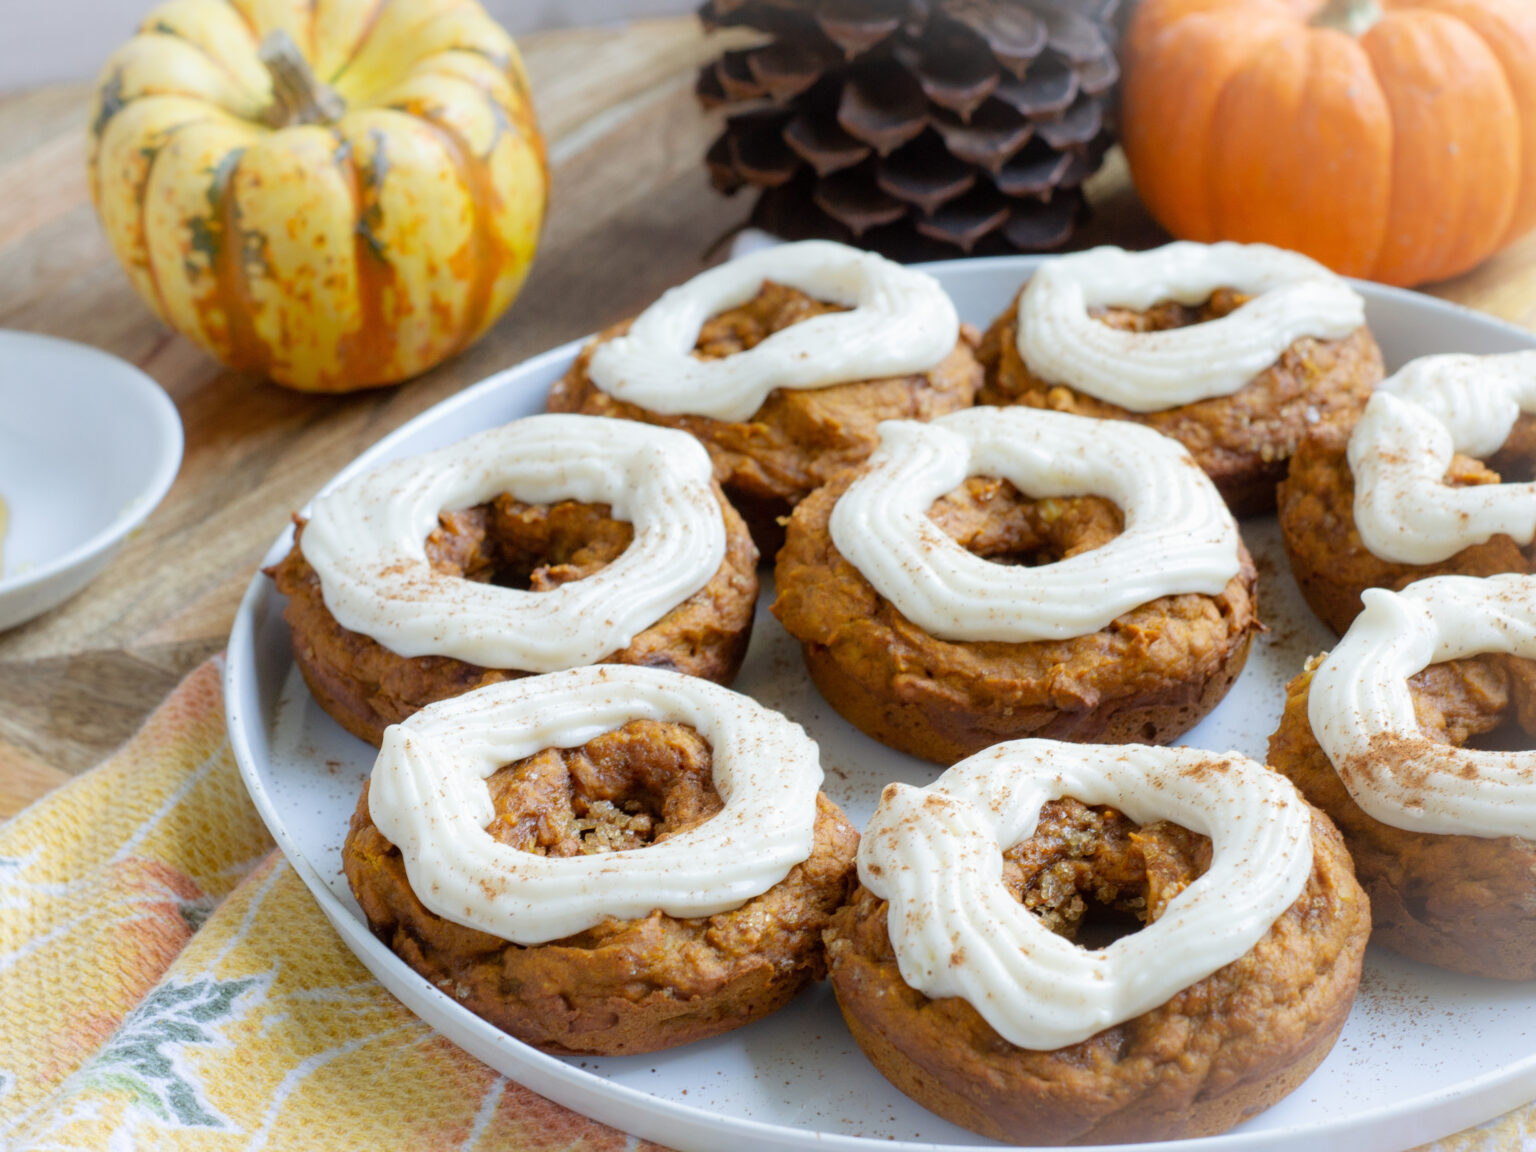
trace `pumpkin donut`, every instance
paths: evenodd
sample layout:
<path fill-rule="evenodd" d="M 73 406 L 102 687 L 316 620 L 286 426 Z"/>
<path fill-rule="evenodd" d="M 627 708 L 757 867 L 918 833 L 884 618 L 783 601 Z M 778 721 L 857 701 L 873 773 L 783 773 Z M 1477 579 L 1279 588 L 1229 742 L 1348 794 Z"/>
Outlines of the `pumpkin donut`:
<path fill-rule="evenodd" d="M 832 984 L 848 1027 L 872 1063 L 903 1093 L 952 1122 L 1008 1144 L 1051 1145 L 1189 1138 L 1222 1132 L 1292 1092 L 1329 1052 L 1353 1003 L 1370 926 L 1369 909 L 1337 830 L 1278 774 L 1236 754 L 1135 746 L 1108 749 L 1025 739 L 996 746 L 957 764 L 926 789 L 889 784 L 858 848 L 859 887 L 825 933 Z M 1115 918 L 1132 933 L 1103 942 Z"/>
<path fill-rule="evenodd" d="M 1178 443 L 1140 426 L 1023 408 L 976 409 L 932 421 L 882 424 L 880 446 L 867 465 L 834 481 L 797 506 L 777 564 L 775 614 L 801 645 L 811 678 L 834 708 L 869 736 L 905 752 L 946 765 L 1001 740 L 1031 735 L 1099 743 L 1167 743 L 1214 708 L 1241 670 L 1257 623 L 1254 605 L 1255 571 L 1234 523 L 1214 488 Z"/>
<path fill-rule="evenodd" d="M 386 732 L 380 756 L 356 809 L 343 850 L 345 873 L 374 933 L 415 970 L 497 1027 L 548 1052 L 618 1055 L 653 1051 L 728 1031 L 772 1012 L 825 970 L 820 934 L 851 886 L 858 833 L 821 792 L 818 749 L 798 726 L 748 699 L 705 681 L 655 669 L 609 665 L 499 683 L 424 709 Z"/>
<path fill-rule="evenodd" d="M 952 304 L 935 279 L 874 255 L 828 241 L 809 241 L 759 251 L 719 266 L 666 293 L 640 316 L 600 333 L 550 391 L 547 408 L 649 422 L 686 430 L 704 442 L 714 462 L 716 478 L 746 520 L 762 555 L 772 558 L 783 541 L 783 521 L 795 504 L 842 469 L 864 460 L 875 447 L 877 423 L 889 419 L 926 419 L 970 406 L 983 376 L 972 351 L 978 335 L 960 325 Z"/>
<path fill-rule="evenodd" d="M 978 404 L 1046 408 L 1085 416 L 1141 422 L 1183 443 L 1239 517 L 1273 510 L 1276 487 L 1307 428 L 1338 413 L 1357 413 L 1382 373 L 1381 354 L 1364 321 L 1363 301 L 1344 281 L 1304 256 L 1267 246 L 1179 242 L 1134 255 L 1108 246 L 1046 261 L 984 336 L 979 353 L 987 374 Z"/>
<path fill-rule="evenodd" d="M 1361 593 L 1372 586 L 1399 589 L 1430 576 L 1453 574 L 1476 576 L 1532 571 L 1536 555 L 1536 485 L 1530 482 L 1536 463 L 1536 351 L 1493 356 L 1445 355 L 1416 359 L 1380 386 L 1357 421 L 1342 419 L 1319 426 L 1305 439 L 1279 492 L 1279 516 L 1284 544 L 1297 582 L 1312 609 L 1337 632 L 1343 633 L 1361 609 Z"/>
<path fill-rule="evenodd" d="M 755 607 L 757 553 L 742 522 L 712 479 L 709 457 L 691 437 L 671 430 L 575 415 L 540 415 L 519 420 L 434 452 L 401 460 L 352 478 L 315 499 L 288 555 L 269 572 L 284 595 L 296 662 L 315 700 L 349 732 L 377 746 L 386 728 L 428 704 L 498 681 L 597 662 L 649 665 L 729 683 L 744 657 Z"/>
<path fill-rule="evenodd" d="M 1270 742 L 1269 761 L 1333 818 L 1343 833 L 1372 906 L 1376 942 L 1409 957 L 1471 975 L 1513 980 L 1536 980 L 1536 752 L 1493 752 L 1465 746 L 1478 735 L 1518 725 L 1526 749 L 1536 735 L 1536 577 L 1501 575 L 1483 579 L 1455 576 L 1428 578 L 1397 593 L 1377 588 L 1365 592 L 1365 608 L 1331 654 L 1313 659 L 1288 687 L 1285 712 Z"/>

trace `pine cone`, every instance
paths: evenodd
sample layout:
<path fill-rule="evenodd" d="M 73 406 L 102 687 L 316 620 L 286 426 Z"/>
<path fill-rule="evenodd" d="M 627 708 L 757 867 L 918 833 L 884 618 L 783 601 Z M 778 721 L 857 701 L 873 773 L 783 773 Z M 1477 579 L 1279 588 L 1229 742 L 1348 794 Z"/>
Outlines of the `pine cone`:
<path fill-rule="evenodd" d="M 696 90 L 705 106 L 746 106 L 734 114 L 705 157 L 714 186 L 729 195 L 748 185 L 761 190 L 750 222 L 787 238 L 831 237 L 908 259 L 1061 247 L 1086 211 L 1080 186 L 1098 167 L 1114 138 L 1119 0 L 706 0 L 698 12 L 706 27 L 750 27 L 769 37 L 757 47 L 727 51 L 701 71 Z"/>

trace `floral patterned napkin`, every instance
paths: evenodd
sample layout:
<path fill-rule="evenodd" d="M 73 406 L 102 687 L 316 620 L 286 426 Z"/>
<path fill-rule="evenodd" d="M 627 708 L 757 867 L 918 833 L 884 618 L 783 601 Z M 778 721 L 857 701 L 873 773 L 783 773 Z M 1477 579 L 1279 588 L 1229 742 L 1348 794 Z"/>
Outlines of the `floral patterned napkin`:
<path fill-rule="evenodd" d="M 379 1148 L 601 1152 L 656 1148 L 555 1105 L 494 1072 L 431 1031 L 382 989 L 339 940 L 297 876 L 277 852 L 244 790 L 227 743 L 217 660 L 193 672 L 122 751 L 0 827 L 0 1149 L 345 1150 Z M 1438 1152 L 1489 1152 L 1536 1147 L 1536 1108 L 1528 1108 L 1429 1147 Z"/>
<path fill-rule="evenodd" d="M 299 878 L 277 852 L 245 791 L 226 741 L 219 665 L 210 661 L 190 675 L 131 742 L 106 762 L 0 827 L 0 1147 L 12 1149 L 357 1149 L 380 1148 L 605 1152 L 649 1146 L 561 1107 L 502 1077 L 430 1030 L 380 987 L 337 937 Z"/>

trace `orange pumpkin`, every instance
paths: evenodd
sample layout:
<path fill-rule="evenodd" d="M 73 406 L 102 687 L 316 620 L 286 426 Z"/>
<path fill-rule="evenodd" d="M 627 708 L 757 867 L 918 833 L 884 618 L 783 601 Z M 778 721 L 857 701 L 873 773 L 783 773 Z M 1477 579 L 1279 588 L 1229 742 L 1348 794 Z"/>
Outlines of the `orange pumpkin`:
<path fill-rule="evenodd" d="M 1405 286 L 1451 276 L 1471 268 L 1536 225 L 1536 2 L 1528 0 L 1144 0 L 1133 18 L 1124 50 L 1123 143 L 1138 191 L 1154 217 L 1175 236 L 1202 241 L 1262 241 L 1305 252 L 1340 272 Z"/>
<path fill-rule="evenodd" d="M 104 67 L 91 132 L 90 185 L 104 229 L 136 289 L 163 319 L 227 364 L 305 391 L 341 391 L 394 382 L 424 371 L 478 338 L 511 302 L 534 259 L 548 185 L 543 150 L 516 47 L 474 0 L 163 0 Z"/>

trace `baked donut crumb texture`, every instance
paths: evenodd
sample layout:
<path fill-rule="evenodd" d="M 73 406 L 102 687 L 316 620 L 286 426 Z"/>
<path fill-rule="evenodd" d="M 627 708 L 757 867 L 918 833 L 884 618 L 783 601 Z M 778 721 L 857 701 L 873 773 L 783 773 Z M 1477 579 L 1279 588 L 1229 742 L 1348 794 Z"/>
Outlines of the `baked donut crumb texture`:
<path fill-rule="evenodd" d="M 813 853 L 774 887 L 729 912 L 686 920 L 657 912 L 632 920 L 612 920 L 558 941 L 525 947 L 447 920 L 425 909 L 410 887 L 399 851 L 373 826 L 364 787 L 342 852 L 345 872 L 373 932 L 413 968 L 500 1029 L 549 1052 L 618 1055 L 658 1050 L 724 1032 L 777 1010 L 808 982 L 826 975 L 820 933 L 851 887 L 858 834 L 836 806 L 818 794 Z M 487 831 L 510 847 L 547 856 L 591 855 L 663 842 L 707 820 L 720 809 L 707 742 L 686 724 L 636 720 L 573 749 L 548 749 L 500 769 L 486 781 L 496 814 Z"/>
<path fill-rule="evenodd" d="M 1399 590 L 1416 581 L 1440 575 L 1490 576 L 1504 573 L 1536 571 L 1536 546 L 1523 548 L 1507 535 L 1497 534 L 1484 543 L 1467 547 L 1445 560 L 1427 564 L 1411 564 L 1383 559 L 1373 554 L 1362 541 L 1354 519 L 1355 483 L 1348 459 L 1349 439 L 1355 423 L 1353 416 L 1340 416 L 1317 425 L 1302 441 L 1291 463 L 1290 473 L 1277 489 L 1279 521 L 1285 550 L 1298 585 L 1313 612 L 1341 636 L 1361 610 L 1361 593 L 1371 586 Z M 1500 451 L 1483 462 L 1458 452 L 1444 475 L 1445 484 L 1456 489 L 1528 480 L 1536 461 L 1536 417 L 1522 415 Z"/>
<path fill-rule="evenodd" d="M 1003 880 L 1010 893 L 1054 933 L 1089 948 L 1101 947 L 1144 923 L 1155 921 L 1173 898 L 1208 869 L 1211 858 L 1210 839 L 1164 819 L 1139 826 L 1112 806 L 1089 806 L 1068 798 L 1046 803 L 1033 836 L 1004 850 Z"/>
<path fill-rule="evenodd" d="M 327 609 L 318 575 L 303 557 L 303 521 L 296 518 L 295 546 L 269 573 L 288 602 L 283 612 L 293 637 L 295 660 L 315 700 L 350 733 L 376 746 L 386 728 L 430 703 L 528 673 L 515 669 L 492 669 L 444 656 L 402 657 L 368 637 L 342 627 Z M 505 493 L 485 505 L 442 512 L 425 548 L 435 572 L 532 591 L 548 590 L 599 572 L 625 551 L 634 535 L 630 524 L 614 519 L 608 505 L 563 501 L 548 505 L 528 504 Z M 728 684 L 744 660 L 757 594 L 757 553 L 739 516 L 716 487 L 715 496 L 726 525 L 727 558 L 705 587 L 634 638 L 628 647 L 608 657 L 607 661 L 665 668 Z"/>
<path fill-rule="evenodd" d="M 658 414 L 610 396 L 592 384 L 587 368 L 597 345 L 628 332 L 628 321 L 605 330 L 584 349 L 566 375 L 551 386 L 547 406 L 551 412 L 578 412 L 654 423 L 690 432 L 704 443 L 715 463 L 715 476 L 746 521 L 763 556 L 771 560 L 784 540 L 782 520 L 796 503 L 840 471 L 865 459 L 877 444 L 876 425 L 885 419 L 928 419 L 971 406 L 983 377 L 973 352 L 979 335 L 965 324 L 953 351 L 928 373 L 834 385 L 816 390 L 774 390 L 750 420 L 732 423 L 703 416 Z M 750 350 L 769 337 L 807 319 L 843 310 L 770 279 L 753 299 L 706 320 L 693 353 L 703 359 L 715 359 Z"/>
<path fill-rule="evenodd" d="M 774 614 L 802 645 L 808 671 L 823 696 L 854 726 L 887 744 L 940 764 L 951 764 L 998 741 L 1028 736 L 1103 743 L 1169 743 L 1217 705 L 1241 671 L 1257 623 L 1253 560 L 1241 549 L 1241 569 L 1219 597 L 1188 594 L 1161 598 L 1123 614 L 1110 626 L 1088 636 L 1062 641 L 953 643 L 933 638 L 900 614 L 831 543 L 828 524 L 833 506 L 855 476 L 851 472 L 819 490 L 797 508 L 777 566 Z M 1112 503 L 1096 496 L 1029 500 L 1006 480 L 973 476 L 933 505 L 930 516 L 940 528 L 972 552 L 1002 562 L 1045 563 L 1096 548 L 1119 534 L 1122 516 Z"/>
<path fill-rule="evenodd" d="M 1308 715 L 1309 692 L 1318 660 L 1288 684 L 1285 712 L 1269 744 L 1269 764 L 1289 777 L 1311 802 L 1329 814 L 1345 837 L 1361 883 L 1371 900 L 1375 943 L 1411 958 L 1470 975 L 1509 980 L 1536 980 L 1536 845 L 1523 838 L 1425 834 L 1381 823 L 1359 808 L 1314 737 Z M 1439 743 L 1461 746 L 1490 737 L 1512 737 L 1527 749 L 1536 735 L 1536 663 L 1502 654 L 1489 654 L 1431 665 L 1408 680 L 1416 717 L 1425 736 Z"/>
<path fill-rule="evenodd" d="M 931 999 L 903 982 L 886 926 L 887 904 L 860 885 L 826 932 L 832 978 L 846 1023 L 873 1064 L 905 1094 L 958 1125 L 1008 1143 L 1083 1144 L 1186 1138 L 1219 1133 L 1272 1105 L 1298 1085 L 1329 1052 L 1353 1001 L 1370 927 L 1369 910 L 1337 831 L 1322 813 L 1312 813 L 1314 865 L 1304 891 L 1249 953 L 1175 995 L 1162 1006 L 1055 1052 L 1025 1050 L 1001 1038 L 965 1000 L 955 997 Z M 1095 948 L 1108 944 L 1104 934 L 1083 936 L 1107 919 L 1117 933 L 1157 919 L 1176 895 L 1206 871 L 1211 859 L 1209 839 L 1165 820 L 1138 825 L 1112 807 L 1085 805 L 1070 798 L 1047 803 L 1034 836 L 1004 851 L 1004 884 L 1053 931 Z"/>
<path fill-rule="evenodd" d="M 1338 414 L 1358 414 L 1383 372 L 1380 349 L 1364 327 L 1339 342 L 1299 338 L 1274 365 L 1237 392 L 1150 413 L 1135 413 L 1062 384 L 1051 384 L 1031 374 L 1017 348 L 1018 303 L 1016 299 L 985 333 L 977 354 L 986 372 L 986 382 L 977 396 L 977 404 L 1000 406 L 1019 404 L 1105 419 L 1128 419 L 1147 425 L 1183 443 L 1214 482 L 1234 514 L 1240 517 L 1271 511 L 1275 506 L 1275 484 L 1286 476 L 1288 463 L 1309 428 Z M 1171 330 L 1220 319 L 1252 298 L 1230 289 L 1220 289 L 1201 305 L 1187 305 L 1166 301 L 1143 311 L 1120 308 L 1093 308 L 1089 313 L 1105 325 L 1125 332 L 1148 333 Z"/>

